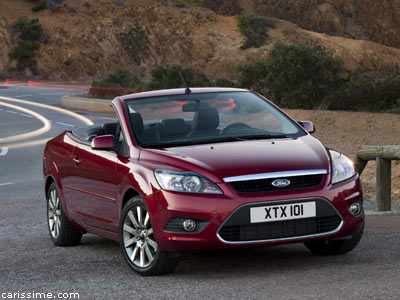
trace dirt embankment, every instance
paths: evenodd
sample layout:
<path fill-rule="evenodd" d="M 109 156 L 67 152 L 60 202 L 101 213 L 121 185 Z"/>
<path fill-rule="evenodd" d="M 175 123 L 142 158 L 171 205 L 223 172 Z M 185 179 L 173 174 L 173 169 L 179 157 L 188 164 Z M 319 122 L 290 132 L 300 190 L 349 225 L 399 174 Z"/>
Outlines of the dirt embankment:
<path fill-rule="evenodd" d="M 315 123 L 316 129 L 314 136 L 318 138 L 325 146 L 343 153 L 352 158 L 355 156 L 357 150 L 360 145 L 400 145 L 400 115 L 392 114 L 367 113 L 336 111 L 319 111 L 297 110 L 286 110 L 291 116 L 297 120 L 309 120 Z M 374 161 L 370 161 L 362 174 L 361 178 L 365 199 L 376 199 L 375 194 L 375 171 L 376 165 Z M 400 161 L 392 161 L 392 200 L 400 203 Z"/>
<path fill-rule="evenodd" d="M 400 0 L 384 0 L 380 1 L 370 0 L 233 0 L 229 1 L 219 0 L 198 0 L 203 6 L 208 7 L 221 14 L 230 15 L 234 15 L 243 11 L 247 13 L 254 13 L 286 20 L 294 23 L 305 29 L 326 34 L 357 39 L 365 39 L 389 46 L 400 48 Z"/>
<path fill-rule="evenodd" d="M 125 6 L 118 5 L 116 1 L 104 0 L 67 0 L 68 8 L 54 11 L 46 10 L 35 13 L 31 13 L 32 4 L 24 0 L 2 1 L 0 13 L 0 73 L 15 76 L 30 77 L 35 76 L 41 79 L 63 80 L 92 79 L 103 78 L 112 71 L 123 68 L 129 70 L 142 79 L 148 79 L 150 71 L 156 65 L 164 65 L 180 64 L 186 67 L 191 66 L 205 73 L 211 78 L 224 77 L 236 79 L 238 66 L 257 59 L 267 59 L 275 42 L 293 39 L 297 36 L 312 40 L 325 46 L 343 59 L 348 68 L 360 67 L 371 70 L 389 69 L 400 65 L 400 49 L 368 41 L 350 39 L 304 30 L 292 23 L 276 19 L 277 27 L 270 30 L 271 42 L 258 49 L 241 50 L 240 46 L 244 40 L 238 29 L 236 16 L 222 16 L 207 8 L 197 6 L 181 8 L 171 4 L 165 6 L 162 1 L 138 0 L 124 0 Z M 16 42 L 13 25 L 21 16 L 28 16 L 28 20 L 38 16 L 43 27 L 45 38 L 36 56 L 37 70 L 28 64 L 19 70 L 16 61 L 11 61 L 8 54 Z M 127 51 L 124 45 L 125 35 L 137 22 L 145 29 L 149 42 L 148 52 L 139 55 L 140 59 L 132 59 L 134 54 Z M 251 1 L 239 0 L 249 11 L 257 5 L 257 12 L 261 13 L 263 9 L 270 1 Z M 233 14 L 239 12 L 233 1 L 221 7 Z M 302 10 L 296 10 L 299 4 L 295 1 L 288 1 L 289 7 L 301 14 Z M 276 5 L 283 1 L 273 1 Z M 322 5 L 324 1 L 316 1 Z"/>

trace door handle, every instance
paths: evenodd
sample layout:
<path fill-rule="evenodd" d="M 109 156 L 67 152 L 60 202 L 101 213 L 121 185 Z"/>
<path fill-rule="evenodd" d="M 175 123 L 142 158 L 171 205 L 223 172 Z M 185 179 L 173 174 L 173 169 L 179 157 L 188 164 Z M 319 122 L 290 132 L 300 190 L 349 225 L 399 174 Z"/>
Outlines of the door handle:
<path fill-rule="evenodd" d="M 73 161 L 74 161 L 76 166 L 79 166 L 81 161 L 80 161 L 79 157 L 75 157 L 74 159 L 73 157 Z"/>

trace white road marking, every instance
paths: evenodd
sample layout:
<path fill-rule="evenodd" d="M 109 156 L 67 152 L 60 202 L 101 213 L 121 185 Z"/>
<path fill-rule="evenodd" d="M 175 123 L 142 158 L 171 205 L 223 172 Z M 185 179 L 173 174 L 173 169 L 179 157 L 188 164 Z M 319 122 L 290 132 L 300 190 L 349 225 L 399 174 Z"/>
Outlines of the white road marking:
<path fill-rule="evenodd" d="M 5 111 L 7 112 L 15 114 L 18 114 L 18 112 L 7 110 Z"/>
<path fill-rule="evenodd" d="M 0 152 L 0 156 L 5 156 L 8 152 L 8 148 L 6 147 L 2 147 Z"/>
<path fill-rule="evenodd" d="M 23 95 L 13 96 L 16 97 L 30 97 L 34 95 L 29 94 L 31 95 Z"/>
<path fill-rule="evenodd" d="M 26 117 L 32 118 L 32 116 L 27 114 L 19 113 L 19 115 Z"/>
<path fill-rule="evenodd" d="M 60 122 L 56 122 L 57 124 L 70 127 L 75 127 L 75 125 L 73 125 L 65 123 Z"/>
<path fill-rule="evenodd" d="M 15 183 L 0 183 L 0 187 L 1 186 L 11 185 Z"/>

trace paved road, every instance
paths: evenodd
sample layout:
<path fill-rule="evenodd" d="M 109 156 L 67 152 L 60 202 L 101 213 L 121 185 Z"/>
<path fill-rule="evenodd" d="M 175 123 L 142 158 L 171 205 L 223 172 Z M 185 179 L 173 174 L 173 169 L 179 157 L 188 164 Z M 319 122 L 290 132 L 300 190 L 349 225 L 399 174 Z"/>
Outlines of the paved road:
<path fill-rule="evenodd" d="M 364 238 L 354 251 L 345 255 L 330 257 L 318 257 L 309 253 L 303 245 L 291 245 L 186 255 L 174 273 L 166 276 L 146 278 L 135 275 L 124 262 L 117 243 L 91 235 L 85 235 L 80 246 L 65 248 L 54 247 L 48 236 L 46 221 L 41 164 L 43 145 L 12 149 L 0 157 L 0 297 L 2 292 L 79 292 L 81 299 L 268 299 L 400 299 L 400 215 L 368 216 Z M 9 108 L 0 107 L 0 138 L 37 129 L 42 126 L 39 120 L 4 111 Z M 47 95 L 49 91 L 19 86 L 0 91 L 0 95 L 55 105 L 59 105 L 60 95 Z M 67 127 L 55 122 L 79 126 L 82 122 L 69 116 L 30 105 L 20 105 L 44 115 L 51 123 L 51 129 L 43 135 L 29 140 L 39 139 L 56 135 Z M 95 123 L 110 120 L 98 115 L 85 115 Z"/>

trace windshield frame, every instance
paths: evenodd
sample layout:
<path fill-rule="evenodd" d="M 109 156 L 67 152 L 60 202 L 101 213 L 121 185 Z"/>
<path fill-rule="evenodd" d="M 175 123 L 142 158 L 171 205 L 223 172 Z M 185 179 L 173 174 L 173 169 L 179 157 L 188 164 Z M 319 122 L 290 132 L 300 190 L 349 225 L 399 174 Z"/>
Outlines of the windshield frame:
<path fill-rule="evenodd" d="M 144 101 L 147 99 L 153 99 L 189 95 L 184 93 L 152 96 L 147 96 L 135 98 L 124 98 L 123 103 L 125 110 L 126 118 L 129 124 L 128 125 L 133 134 L 132 138 L 136 146 L 142 148 L 152 148 L 156 149 L 163 148 L 169 148 L 183 146 L 188 146 L 210 144 L 214 143 L 247 141 L 258 140 L 263 140 L 261 139 L 246 139 L 245 137 L 241 138 L 241 136 L 232 136 L 232 139 L 228 141 L 224 141 L 210 138 L 208 142 L 207 139 L 202 140 L 192 139 L 192 143 L 188 143 L 179 140 L 171 142 L 146 144 L 139 141 L 137 137 L 135 129 L 134 130 L 129 110 L 129 103 L 140 101 Z M 212 94 L 233 93 L 251 93 L 261 100 L 266 102 L 271 106 L 288 121 L 298 129 L 298 133 L 280 137 L 281 133 L 277 138 L 287 138 L 291 139 L 309 135 L 309 133 L 293 119 L 279 107 L 263 96 L 255 92 L 247 90 L 227 91 L 221 90 L 223 91 L 213 91 L 197 92 L 189 94 L 190 95 Z M 268 140 L 275 138 L 272 136 L 268 138 L 263 139 Z"/>

